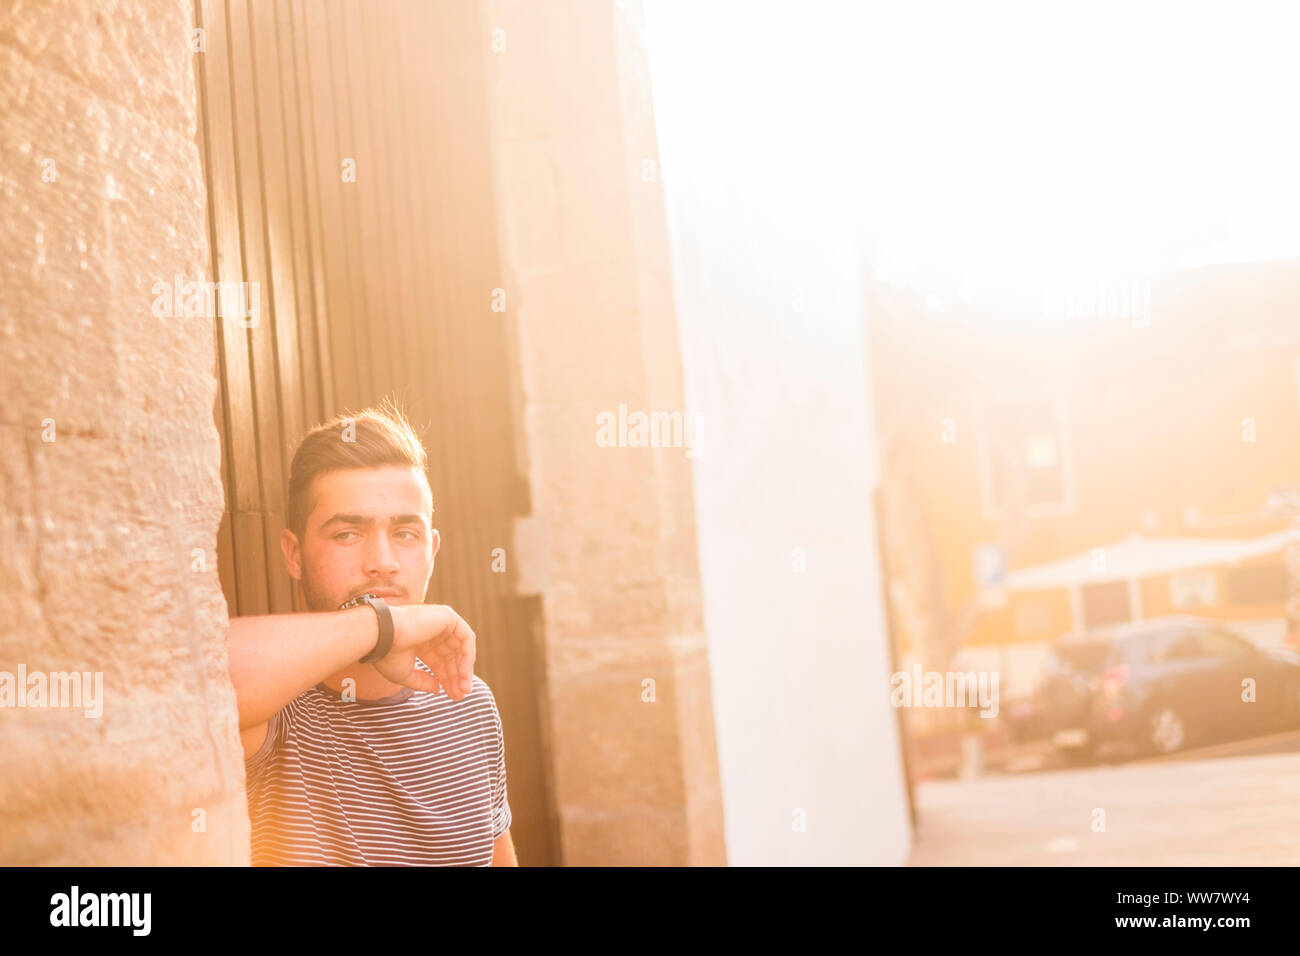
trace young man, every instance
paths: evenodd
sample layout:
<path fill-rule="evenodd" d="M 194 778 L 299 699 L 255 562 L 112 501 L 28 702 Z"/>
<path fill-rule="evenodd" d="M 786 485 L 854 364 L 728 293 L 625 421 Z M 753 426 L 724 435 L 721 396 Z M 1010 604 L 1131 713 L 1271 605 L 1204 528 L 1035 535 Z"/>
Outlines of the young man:
<path fill-rule="evenodd" d="M 287 523 L 280 545 L 304 614 L 231 618 L 229 641 L 230 675 L 236 691 L 245 756 L 253 865 L 517 865 L 510 834 L 502 728 L 493 693 L 473 672 L 475 634 L 451 607 L 423 603 L 439 545 L 423 446 L 398 411 L 372 409 L 316 427 L 300 442 L 291 466 Z"/>

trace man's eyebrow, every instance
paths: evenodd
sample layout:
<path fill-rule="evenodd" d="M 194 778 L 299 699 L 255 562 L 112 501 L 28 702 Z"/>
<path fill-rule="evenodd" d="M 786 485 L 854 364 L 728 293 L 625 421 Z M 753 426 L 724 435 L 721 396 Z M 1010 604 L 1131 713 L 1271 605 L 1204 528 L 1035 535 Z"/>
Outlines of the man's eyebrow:
<path fill-rule="evenodd" d="M 370 523 L 374 520 L 365 516 L 350 514 L 336 513 L 321 525 L 322 529 L 336 523 L 347 524 L 357 524 L 362 525 Z"/>
<path fill-rule="evenodd" d="M 373 524 L 375 519 L 369 516 L 350 514 L 337 513 L 324 522 L 321 526 L 322 530 L 334 524 L 349 524 L 364 525 Z M 396 524 L 422 524 L 426 521 L 423 515 L 412 513 L 407 513 L 394 516 L 391 521 Z"/>

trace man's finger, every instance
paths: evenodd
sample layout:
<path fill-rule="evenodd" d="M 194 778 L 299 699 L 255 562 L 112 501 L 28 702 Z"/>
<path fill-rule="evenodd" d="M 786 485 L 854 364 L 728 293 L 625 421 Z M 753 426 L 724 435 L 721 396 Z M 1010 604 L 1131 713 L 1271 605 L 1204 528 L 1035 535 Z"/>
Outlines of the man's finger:
<path fill-rule="evenodd" d="M 461 684 L 458 670 L 456 653 L 446 646 L 431 647 L 431 667 L 439 677 L 449 697 L 455 700 L 461 699 L 467 695 Z"/>
<path fill-rule="evenodd" d="M 474 659 L 468 654 L 462 654 L 458 660 L 458 673 L 461 684 L 467 694 L 472 686 Z"/>
<path fill-rule="evenodd" d="M 448 693 L 454 700 L 464 699 L 467 695 L 467 691 L 461 682 L 455 660 L 454 659 L 445 659 L 441 662 L 443 672 L 446 676 L 444 683 Z"/>
<path fill-rule="evenodd" d="M 436 677 L 414 667 L 402 682 L 404 685 L 420 691 L 424 691 L 436 695 L 441 688 L 440 682 Z"/>
<path fill-rule="evenodd" d="M 461 623 L 463 627 L 460 631 L 461 640 L 456 648 L 452 667 L 463 689 L 463 694 L 467 696 L 472 686 L 473 671 L 476 655 L 476 635 L 470 626 L 462 619 Z"/>

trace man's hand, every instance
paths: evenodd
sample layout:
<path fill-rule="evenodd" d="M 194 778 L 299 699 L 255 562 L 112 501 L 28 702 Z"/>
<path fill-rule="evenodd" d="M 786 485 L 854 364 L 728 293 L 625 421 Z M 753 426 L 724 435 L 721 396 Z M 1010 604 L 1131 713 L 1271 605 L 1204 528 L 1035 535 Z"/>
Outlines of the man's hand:
<path fill-rule="evenodd" d="M 435 694 L 444 688 L 451 699 L 460 700 L 468 696 L 471 689 L 476 650 L 476 635 L 460 615 L 447 605 L 390 605 L 394 627 L 393 647 L 387 655 L 372 665 L 385 679 L 414 689 Z M 417 657 L 433 671 L 434 677 L 414 666 Z"/>

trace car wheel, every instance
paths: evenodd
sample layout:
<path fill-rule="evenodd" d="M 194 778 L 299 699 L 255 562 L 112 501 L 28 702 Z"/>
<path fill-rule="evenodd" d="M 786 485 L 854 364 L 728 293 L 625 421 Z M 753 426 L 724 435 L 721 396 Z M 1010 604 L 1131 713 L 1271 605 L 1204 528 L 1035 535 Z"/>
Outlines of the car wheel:
<path fill-rule="evenodd" d="M 1071 747 L 1055 747 L 1054 750 L 1065 763 L 1071 765 L 1079 765 L 1091 762 L 1096 757 L 1097 749 L 1094 744 L 1090 743 L 1081 746 Z"/>
<path fill-rule="evenodd" d="M 1156 706 L 1150 713 L 1146 722 L 1146 743 L 1148 750 L 1154 754 L 1160 755 L 1176 753 L 1187 745 L 1188 729 L 1186 720 L 1178 710 L 1169 706 Z"/>

